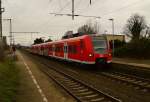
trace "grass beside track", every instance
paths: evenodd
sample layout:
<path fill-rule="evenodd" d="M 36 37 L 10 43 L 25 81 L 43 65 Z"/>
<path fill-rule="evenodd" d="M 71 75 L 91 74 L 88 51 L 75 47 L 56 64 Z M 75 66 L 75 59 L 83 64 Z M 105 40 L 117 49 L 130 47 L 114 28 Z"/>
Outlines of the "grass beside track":
<path fill-rule="evenodd" d="M 15 62 L 14 62 L 9 59 L 5 60 L 4 62 L 0 62 L 0 102 L 14 102 L 16 97 L 17 89 L 17 88 L 19 84 L 19 71 L 15 64 Z"/>

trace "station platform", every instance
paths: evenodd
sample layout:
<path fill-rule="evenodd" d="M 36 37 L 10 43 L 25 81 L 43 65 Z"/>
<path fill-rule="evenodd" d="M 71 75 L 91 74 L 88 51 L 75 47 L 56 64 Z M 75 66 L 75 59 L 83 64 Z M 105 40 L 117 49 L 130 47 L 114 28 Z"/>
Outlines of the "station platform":
<path fill-rule="evenodd" d="M 139 59 L 125 58 L 115 58 L 117 57 L 113 58 L 113 59 L 112 63 L 123 64 L 133 66 L 142 67 L 146 68 L 150 68 L 150 59 L 148 60 Z"/>
<path fill-rule="evenodd" d="M 42 72 L 41 72 L 40 68 L 44 68 L 45 67 L 40 64 L 33 58 L 27 54 L 24 53 L 20 51 L 16 51 L 17 61 L 16 59 L 16 64 L 19 69 L 20 73 L 20 85 L 18 87 L 18 94 L 16 96 L 16 102 L 75 102 L 75 100 L 59 86 L 51 79 L 46 75 Z"/>

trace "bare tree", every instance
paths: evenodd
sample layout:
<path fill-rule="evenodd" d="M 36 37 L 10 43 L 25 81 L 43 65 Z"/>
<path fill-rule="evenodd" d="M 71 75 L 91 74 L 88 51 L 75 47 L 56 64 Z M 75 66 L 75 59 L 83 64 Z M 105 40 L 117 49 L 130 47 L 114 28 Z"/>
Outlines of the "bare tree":
<path fill-rule="evenodd" d="M 78 32 L 80 32 L 88 34 L 94 34 L 98 33 L 98 27 L 96 26 L 98 26 L 97 22 L 95 23 L 90 22 L 92 21 L 88 21 L 87 24 L 84 25 L 78 28 Z"/>
<path fill-rule="evenodd" d="M 44 43 L 44 40 L 41 38 L 37 38 L 34 40 L 34 44 L 37 44 Z"/>
<path fill-rule="evenodd" d="M 52 42 L 52 39 L 49 38 L 49 39 L 44 42 Z"/>
<path fill-rule="evenodd" d="M 139 15 L 140 14 L 135 14 L 133 15 L 129 18 L 125 27 L 124 32 L 126 35 L 132 39 L 132 41 L 137 40 L 139 40 L 142 35 L 142 31 L 146 28 L 146 24 L 145 19 L 144 17 Z"/>

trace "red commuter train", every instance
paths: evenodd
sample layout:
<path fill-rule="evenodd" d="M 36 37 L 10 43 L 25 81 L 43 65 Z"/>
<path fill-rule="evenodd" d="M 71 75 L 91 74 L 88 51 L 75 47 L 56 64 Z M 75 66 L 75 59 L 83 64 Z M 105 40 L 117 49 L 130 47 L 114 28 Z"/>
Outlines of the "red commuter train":
<path fill-rule="evenodd" d="M 44 56 L 48 56 L 64 60 L 69 61 L 77 62 L 85 64 L 98 64 L 98 65 L 111 63 L 112 61 L 112 56 L 111 51 L 109 43 L 104 35 L 100 35 L 94 34 L 96 35 L 84 35 L 76 37 L 65 39 L 64 39 L 57 41 L 49 42 L 40 44 L 32 45 L 32 53 Z"/>

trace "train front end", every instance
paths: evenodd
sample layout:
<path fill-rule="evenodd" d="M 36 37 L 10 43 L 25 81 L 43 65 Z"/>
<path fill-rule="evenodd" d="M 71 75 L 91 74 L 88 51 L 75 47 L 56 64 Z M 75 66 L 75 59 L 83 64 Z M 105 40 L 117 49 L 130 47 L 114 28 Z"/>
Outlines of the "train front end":
<path fill-rule="evenodd" d="M 112 61 L 112 50 L 110 48 L 109 42 L 108 41 L 106 37 L 106 36 L 99 35 L 97 36 L 93 36 L 91 37 L 92 41 L 94 54 L 95 62 L 97 66 L 106 65 L 110 64 Z"/>

